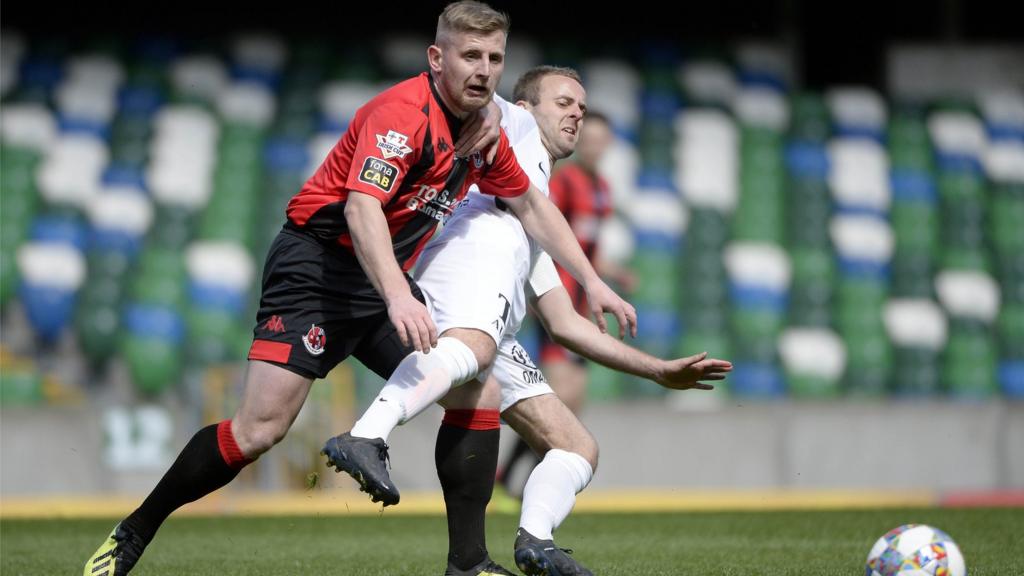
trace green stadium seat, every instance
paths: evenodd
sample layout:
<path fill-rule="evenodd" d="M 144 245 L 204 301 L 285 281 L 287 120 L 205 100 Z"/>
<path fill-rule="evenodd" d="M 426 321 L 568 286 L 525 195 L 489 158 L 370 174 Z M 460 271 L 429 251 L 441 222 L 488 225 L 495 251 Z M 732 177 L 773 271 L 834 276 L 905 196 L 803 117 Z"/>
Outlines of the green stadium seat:
<path fill-rule="evenodd" d="M 1005 359 L 1024 360 L 1024 302 L 1003 303 L 996 326 L 1001 349 L 1001 357 Z"/>
<path fill-rule="evenodd" d="M 893 350 L 884 330 L 857 332 L 841 332 L 847 352 L 847 366 L 843 380 L 843 387 L 848 395 L 862 397 L 878 397 L 889 393 L 889 381 L 893 360 Z"/>
<path fill-rule="evenodd" d="M 896 251 L 901 252 L 930 253 L 937 248 L 939 240 L 940 213 L 933 205 L 923 202 L 895 202 L 890 213 L 892 225 L 896 240 Z"/>
<path fill-rule="evenodd" d="M 140 391 L 146 394 L 157 395 L 171 388 L 181 378 L 182 358 L 180 347 L 166 340 L 133 336 L 126 336 L 121 339 L 119 348 L 126 362 L 133 382 Z"/>
<path fill-rule="evenodd" d="M 985 398 L 996 394 L 999 388 L 997 380 L 997 352 L 994 340 L 988 327 L 981 324 L 958 321 L 952 324 L 949 343 L 944 354 L 942 370 L 942 383 L 945 390 L 957 397 Z"/>
<path fill-rule="evenodd" d="M 794 95 L 791 102 L 791 110 L 792 118 L 791 122 L 790 139 L 813 142 L 825 142 L 831 135 L 831 122 L 828 110 L 823 99 L 820 94 L 804 92 Z"/>
<path fill-rule="evenodd" d="M 187 317 L 188 339 L 186 345 L 186 354 L 189 359 L 201 366 L 227 362 L 234 362 L 245 357 L 251 338 L 249 331 L 251 327 L 243 328 L 238 320 L 228 311 L 212 309 L 200 310 L 192 308 Z"/>

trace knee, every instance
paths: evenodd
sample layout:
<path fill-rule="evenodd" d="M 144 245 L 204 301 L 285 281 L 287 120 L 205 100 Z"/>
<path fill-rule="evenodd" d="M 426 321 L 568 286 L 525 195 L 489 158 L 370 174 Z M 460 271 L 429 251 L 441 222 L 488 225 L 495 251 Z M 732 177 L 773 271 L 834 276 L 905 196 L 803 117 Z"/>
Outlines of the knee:
<path fill-rule="evenodd" d="M 599 460 L 599 446 L 595 438 L 588 432 L 577 444 L 577 448 L 576 452 L 585 459 L 590 465 L 593 472 L 596 472 Z"/>
<path fill-rule="evenodd" d="M 487 333 L 474 329 L 454 328 L 446 331 L 441 337 L 449 337 L 453 338 L 466 347 L 472 354 L 477 366 L 476 373 L 486 370 L 494 361 L 496 356 L 496 345 L 494 341 Z M 466 353 L 465 347 L 461 353 Z M 475 373 L 469 376 L 475 376 Z"/>
<path fill-rule="evenodd" d="M 266 452 L 283 439 L 288 429 L 288 425 L 272 420 L 265 420 L 257 422 L 249 422 L 243 419 L 236 419 L 232 422 L 232 430 L 235 440 L 243 454 L 249 458 L 254 458 Z"/>
<path fill-rule="evenodd" d="M 472 351 L 476 360 L 478 368 L 478 372 L 484 371 L 492 365 L 495 360 L 496 354 L 496 346 L 493 340 L 488 336 L 481 332 L 476 332 L 473 338 L 467 339 L 466 344 Z"/>

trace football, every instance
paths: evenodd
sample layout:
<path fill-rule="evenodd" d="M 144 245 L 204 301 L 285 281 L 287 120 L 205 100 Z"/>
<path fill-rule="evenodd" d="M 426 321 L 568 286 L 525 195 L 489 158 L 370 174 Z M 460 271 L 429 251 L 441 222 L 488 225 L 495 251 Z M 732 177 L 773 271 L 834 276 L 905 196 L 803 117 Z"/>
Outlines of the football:
<path fill-rule="evenodd" d="M 957 545 L 946 533 L 930 526 L 918 524 L 907 524 L 891 530 L 876 541 L 867 558 L 866 576 L 966 576 L 967 572 L 963 556 Z"/>

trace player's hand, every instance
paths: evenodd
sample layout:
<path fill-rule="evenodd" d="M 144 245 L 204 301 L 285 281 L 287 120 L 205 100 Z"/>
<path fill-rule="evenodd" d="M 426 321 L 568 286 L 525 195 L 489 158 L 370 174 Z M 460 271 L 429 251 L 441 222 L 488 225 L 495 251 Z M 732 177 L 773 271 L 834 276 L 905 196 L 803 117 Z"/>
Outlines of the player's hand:
<path fill-rule="evenodd" d="M 667 361 L 664 371 L 654 380 L 664 388 L 679 390 L 693 389 L 708 390 L 714 389 L 713 385 L 700 382 L 707 380 L 723 380 L 726 374 L 732 370 L 732 364 L 724 360 L 709 358 L 707 351 L 696 355 L 685 358 Z"/>
<path fill-rule="evenodd" d="M 617 320 L 619 327 L 619 338 L 623 339 L 628 331 L 632 337 L 636 337 L 637 331 L 637 316 L 635 308 L 620 297 L 602 281 L 598 281 L 595 286 L 587 288 L 587 297 L 591 312 L 601 332 L 607 333 L 607 323 L 604 317 L 605 312 L 613 314 Z"/>
<path fill-rule="evenodd" d="M 476 113 L 469 116 L 462 128 L 458 140 L 455 145 L 456 156 L 466 158 L 477 152 L 486 153 L 485 158 L 488 164 L 492 164 L 497 153 L 500 139 L 500 124 L 502 117 L 501 111 L 497 104 L 492 101 Z"/>
<path fill-rule="evenodd" d="M 411 344 L 417 351 L 428 353 L 432 347 L 436 347 L 438 338 L 436 327 L 430 316 L 426 306 L 410 294 L 391 300 L 388 304 L 388 316 L 395 327 L 402 344 L 407 346 Z"/>

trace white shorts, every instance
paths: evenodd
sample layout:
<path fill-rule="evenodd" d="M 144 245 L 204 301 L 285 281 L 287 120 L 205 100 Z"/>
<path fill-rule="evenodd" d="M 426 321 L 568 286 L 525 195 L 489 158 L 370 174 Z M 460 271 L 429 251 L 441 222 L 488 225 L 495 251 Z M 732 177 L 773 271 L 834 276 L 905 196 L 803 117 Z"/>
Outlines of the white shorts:
<path fill-rule="evenodd" d="M 500 411 L 503 412 L 521 400 L 545 394 L 554 393 L 541 372 L 525 350 L 513 336 L 506 336 L 502 341 L 498 349 L 494 363 L 488 372 L 480 374 L 479 378 L 484 381 L 488 375 L 493 375 L 501 386 L 501 400 Z"/>
<path fill-rule="evenodd" d="M 531 263 L 530 244 L 517 221 L 511 227 L 503 218 L 481 213 L 473 218 L 454 221 L 445 227 L 440 236 L 425 247 L 413 276 L 423 292 L 439 335 L 451 328 L 468 328 L 480 330 L 490 335 L 498 348 L 505 334 L 516 334 L 527 311 L 524 290 Z"/>

